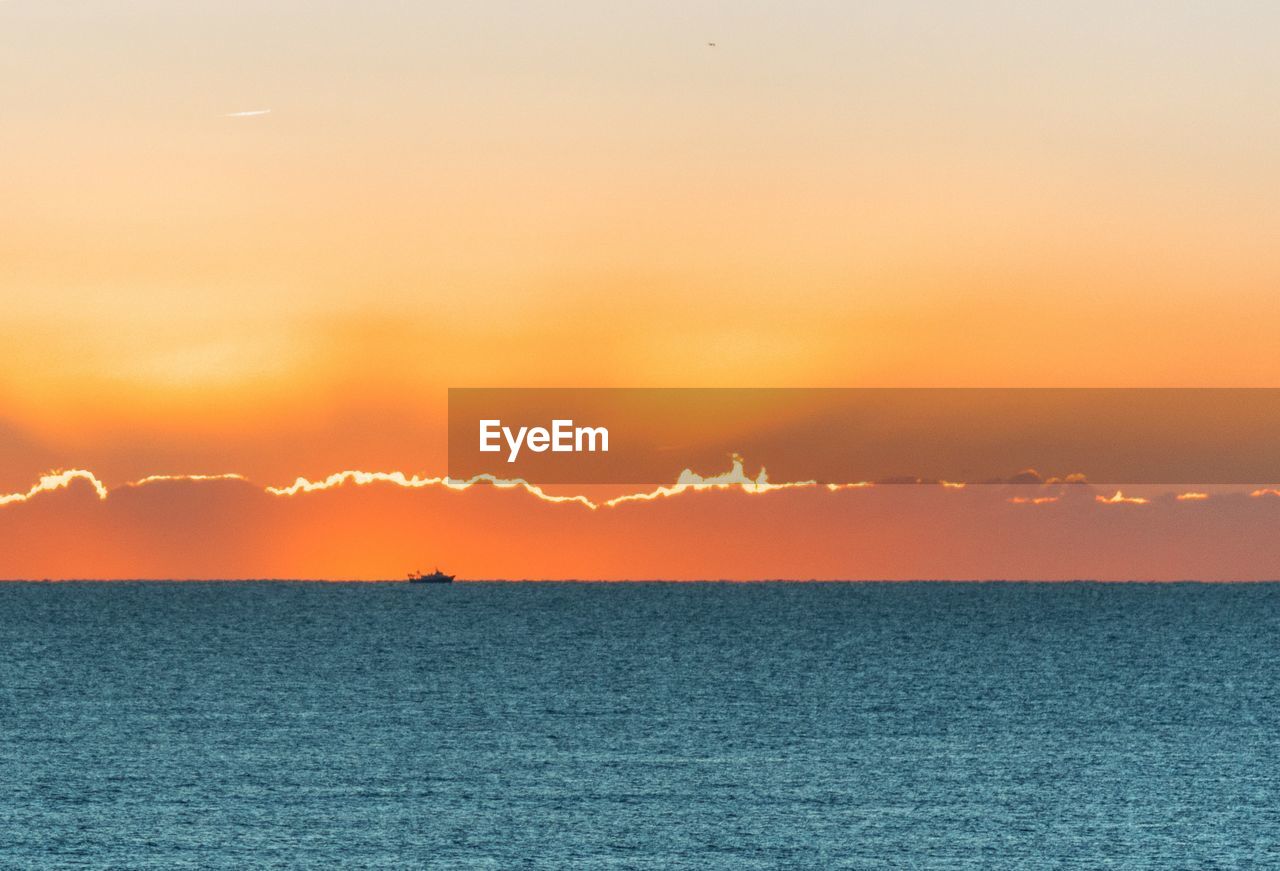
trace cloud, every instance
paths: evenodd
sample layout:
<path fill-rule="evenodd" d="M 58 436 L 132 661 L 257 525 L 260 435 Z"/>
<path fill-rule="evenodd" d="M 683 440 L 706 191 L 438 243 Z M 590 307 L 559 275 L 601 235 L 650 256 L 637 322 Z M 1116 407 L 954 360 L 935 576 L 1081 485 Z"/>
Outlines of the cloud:
<path fill-rule="evenodd" d="M 624 494 L 600 501 L 576 494 L 553 494 L 522 479 L 508 479 L 486 474 L 463 480 L 440 476 L 428 477 L 396 471 L 391 472 L 344 470 L 315 481 L 301 476 L 288 485 L 261 487 L 263 493 L 276 497 L 292 497 L 340 488 L 384 484 L 407 489 L 440 488 L 461 492 L 483 484 L 502 490 L 520 490 L 540 500 L 552 503 L 576 503 L 592 510 L 679 496 L 684 493 L 714 490 L 733 490 L 750 495 L 819 486 L 815 480 L 772 482 L 763 466 L 754 478 L 747 475 L 743 458 L 734 455 L 728 471 L 707 477 L 687 468 L 680 473 L 675 484 L 659 486 L 651 490 Z M 89 482 L 100 499 L 107 499 L 111 491 L 90 471 L 77 469 L 46 474 L 27 491 L 0 495 L 0 506 L 27 501 L 41 494 L 65 488 L 78 479 Z M 875 482 L 830 483 L 822 486 L 827 492 L 867 489 L 880 485 L 907 484 L 933 486 L 958 493 L 972 486 L 966 483 L 904 476 Z M 248 481 L 242 474 L 231 473 L 155 474 L 125 483 L 122 487 L 132 489 L 156 484 L 177 482 Z M 1027 469 L 1003 480 L 974 486 L 980 488 L 996 484 L 1051 486 L 1067 483 L 1085 483 L 1083 474 L 1044 480 L 1034 469 Z M 1004 500 L 1012 504 L 1046 504 L 1058 501 L 1066 491 L 1060 488 L 1055 492 L 1034 496 L 1017 495 Z M 1126 497 L 1119 490 L 1111 496 L 1094 496 L 1099 504 L 1148 504 L 1148 497 Z M 1178 501 L 1198 501 L 1210 498 L 1206 493 L 1190 492 L 1175 495 Z M 1280 495 L 1280 490 L 1258 489 L 1251 496 Z"/>
<path fill-rule="evenodd" d="M 1124 504 L 1133 505 L 1144 505 L 1149 504 L 1150 500 L 1143 497 L 1127 497 L 1123 495 L 1122 491 L 1117 490 L 1111 497 L 1106 497 L 1100 494 L 1095 496 L 1096 502 L 1107 505 L 1120 505 Z"/>
<path fill-rule="evenodd" d="M 460 491 L 466 490 L 478 484 L 489 484 L 499 489 L 521 489 L 541 500 L 554 503 L 575 502 L 593 509 L 598 506 L 584 496 L 565 496 L 548 494 L 544 490 L 521 479 L 501 479 L 489 474 L 481 475 L 465 480 L 456 480 L 443 477 L 422 477 L 401 472 L 369 472 L 353 470 L 348 470 L 332 474 L 320 481 L 313 481 L 300 477 L 286 487 L 266 487 L 264 491 L 274 496 L 293 496 L 327 490 L 348 485 L 363 486 L 374 484 L 388 484 L 411 489 L 438 487 Z"/>
<path fill-rule="evenodd" d="M 604 505 L 610 507 L 628 502 L 645 501 L 676 496 L 687 491 L 695 491 L 737 489 L 744 493 L 756 494 L 789 489 L 817 487 L 817 482 L 812 480 L 780 483 L 770 483 L 767 472 L 763 467 L 754 479 L 747 476 L 742 458 L 734 455 L 730 471 L 706 478 L 688 469 L 683 470 L 674 486 L 661 486 L 649 492 L 622 495 L 606 501 Z"/>
<path fill-rule="evenodd" d="M 1025 469 L 1004 481 L 1003 483 L 1014 484 L 1039 484 L 1044 483 L 1044 478 L 1034 469 Z"/>
<path fill-rule="evenodd" d="M 138 487 L 156 483 L 182 481 L 196 482 L 228 480 L 242 481 L 246 480 L 244 476 L 236 473 L 221 473 L 217 474 L 160 474 L 150 475 L 132 482 L 128 482 L 125 486 L 132 487 Z"/>
<path fill-rule="evenodd" d="M 1280 498 L 1250 498 L 1249 492 L 1217 493 L 1207 500 L 1114 494 L 1058 485 L 1041 489 L 975 485 L 898 487 L 774 482 L 736 458 L 727 471 L 711 476 L 687 470 L 671 485 L 608 499 L 548 494 L 523 482 L 488 478 L 459 481 L 394 472 L 340 472 L 320 480 L 299 479 L 287 486 L 262 487 L 235 474 L 153 475 L 110 488 L 86 469 L 51 473 L 26 490 L 5 497 L 0 522 L 0 577 L 396 578 L 423 561 L 437 562 L 464 578 L 764 578 L 890 579 L 967 578 L 1230 579 L 1280 577 L 1280 555 L 1266 545 L 1280 517 Z M 1139 503 L 1144 510 L 1118 510 Z"/>
<path fill-rule="evenodd" d="M 90 483 L 100 499 L 107 499 L 108 491 L 105 485 L 89 471 L 77 469 L 45 474 L 26 492 L 0 494 L 0 506 L 26 502 L 41 494 L 67 488 L 74 482 L 82 480 Z"/>

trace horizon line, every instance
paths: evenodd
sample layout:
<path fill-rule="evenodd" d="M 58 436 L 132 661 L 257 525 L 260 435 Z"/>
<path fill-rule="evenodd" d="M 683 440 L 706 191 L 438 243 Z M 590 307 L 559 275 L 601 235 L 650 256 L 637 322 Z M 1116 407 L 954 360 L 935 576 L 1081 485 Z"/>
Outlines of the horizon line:
<path fill-rule="evenodd" d="M 686 579 L 528 578 L 477 578 L 456 580 L 450 584 L 424 586 L 523 584 L 585 584 L 598 585 L 651 584 L 713 584 L 736 585 L 785 584 L 953 584 L 977 585 L 996 584 L 1038 584 L 1153 585 L 1196 584 L 1207 585 L 1280 584 L 1280 578 L 1203 579 L 1199 578 L 1160 579 L 1146 578 L 1120 579 L 1090 578 L 866 578 L 708 578 Z M 397 578 L 297 578 L 281 577 L 259 578 L 79 578 L 0 578 L 0 585 L 9 584 L 265 584 L 283 583 L 411 586 L 406 580 Z"/>

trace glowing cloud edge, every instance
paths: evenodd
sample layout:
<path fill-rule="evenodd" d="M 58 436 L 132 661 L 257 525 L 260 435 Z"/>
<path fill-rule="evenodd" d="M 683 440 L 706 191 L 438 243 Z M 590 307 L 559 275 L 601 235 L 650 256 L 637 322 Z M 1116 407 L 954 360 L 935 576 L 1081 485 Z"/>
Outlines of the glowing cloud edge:
<path fill-rule="evenodd" d="M 753 495 L 796 489 L 824 489 L 831 492 L 874 488 L 877 484 L 868 481 L 820 485 L 815 480 L 771 482 L 764 467 L 754 479 L 746 473 L 743 458 L 734 455 L 730 470 L 707 477 L 685 468 L 674 484 L 658 486 L 652 490 L 625 494 L 597 502 L 584 495 L 553 494 L 521 478 L 501 478 L 491 474 L 483 474 L 465 480 L 439 476 L 410 475 L 400 471 L 384 472 L 353 470 L 339 471 L 317 481 L 300 476 L 289 485 L 260 487 L 262 493 L 275 497 L 289 497 L 320 492 L 349 485 L 387 484 L 410 489 L 441 487 L 460 493 L 483 483 L 499 489 L 521 490 L 544 502 L 559 504 L 577 504 L 591 510 L 674 497 L 687 492 L 732 490 Z M 96 475 L 84 468 L 46 472 L 26 491 L 0 495 L 0 507 L 27 502 L 41 495 L 68 488 L 74 481 L 86 481 L 100 500 L 107 500 L 111 491 Z M 145 487 L 156 483 L 232 481 L 251 483 L 243 474 L 228 472 L 213 474 L 154 474 L 122 484 L 125 489 Z M 1120 490 L 1110 496 L 1096 495 L 1094 501 L 1101 505 L 1144 505 L 1152 502 L 1150 498 L 1125 496 Z M 1005 501 L 1018 505 L 1046 505 L 1059 501 L 1061 495 L 1012 496 Z M 1212 496 L 1199 492 L 1175 494 L 1177 502 L 1206 502 Z M 938 481 L 932 484 L 953 492 L 965 490 L 968 485 L 962 482 Z M 1280 495 L 1280 490 L 1263 487 L 1247 494 L 1253 499 Z M 1044 486 L 1062 482 L 1058 479 L 1049 479 Z"/>

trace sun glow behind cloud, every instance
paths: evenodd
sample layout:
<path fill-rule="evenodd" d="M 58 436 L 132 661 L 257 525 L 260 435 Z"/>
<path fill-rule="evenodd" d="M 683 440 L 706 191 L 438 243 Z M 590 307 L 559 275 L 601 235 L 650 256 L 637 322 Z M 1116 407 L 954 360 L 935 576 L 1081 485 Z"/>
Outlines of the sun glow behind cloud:
<path fill-rule="evenodd" d="M 1 456 L 0 502 L 16 529 L 24 504 L 112 517 L 108 550 L 135 505 L 181 502 L 197 516 L 244 497 L 258 510 L 296 516 L 326 503 L 388 501 L 480 504 L 495 489 L 574 523 L 555 533 L 567 551 L 591 524 L 641 521 L 694 503 L 760 510 L 802 501 L 824 511 L 945 492 L 921 528 L 954 522 L 987 499 L 1010 525 L 1087 510 L 1122 530 L 1175 503 L 1183 520 L 1247 507 L 1258 516 L 1280 504 L 1275 484 L 1256 484 L 1255 499 L 1049 489 L 1050 479 L 1012 491 L 956 482 L 897 488 L 865 482 L 814 485 L 804 473 L 683 473 L 666 486 L 618 495 L 552 493 L 519 480 L 485 476 L 459 482 L 384 469 L 443 469 L 443 393 L 448 384 L 803 386 L 1273 385 L 1280 382 L 1276 177 L 1280 130 L 1258 106 L 1276 102 L 1274 9 L 1181 4 L 1154 15 L 1117 15 L 1111 3 L 1025 5 L 978 17 L 959 4 L 816 4 L 799 16 L 782 4 L 736 8 L 698 0 L 635 11 L 577 0 L 545 9 L 523 5 L 333 3 L 318 20 L 303 3 L 267 0 L 243 6 L 194 0 L 159 14 L 110 4 L 3 3 L 5 204 L 0 213 Z M 182 529 L 159 512 L 157 541 L 181 539 Z M 225 474 L 150 474 L 156 470 L 235 469 Z M 1041 324 L 1072 340 L 1046 343 Z"/>
<path fill-rule="evenodd" d="M 577 503 L 592 510 L 637 501 L 645 501 L 676 496 L 687 491 L 734 490 L 750 494 L 760 494 L 787 489 L 816 487 L 815 481 L 771 483 L 763 467 L 754 479 L 747 475 L 741 458 L 735 457 L 731 469 L 721 474 L 705 477 L 685 468 L 673 486 L 660 486 L 654 490 L 627 494 L 596 502 L 585 496 L 552 494 L 524 480 L 502 478 L 489 474 L 479 475 L 466 480 L 410 475 L 400 471 L 380 472 L 349 470 L 334 473 L 318 481 L 299 476 L 290 485 L 262 487 L 264 493 L 277 497 L 291 497 L 344 487 L 388 484 L 407 489 L 438 487 L 455 491 L 464 491 L 484 483 L 498 489 L 520 489 L 540 500 L 551 503 Z M 107 499 L 110 491 L 93 473 L 85 470 L 69 470 L 45 475 L 25 493 L 0 494 L 0 505 L 27 501 L 39 494 L 68 487 L 73 481 L 84 480 L 90 483 L 100 499 Z M 155 474 L 124 483 L 123 487 L 136 488 L 163 482 L 247 481 L 246 477 L 237 473 L 214 474 Z M 829 485 L 834 489 L 869 486 L 862 483 L 849 485 Z"/>
<path fill-rule="evenodd" d="M 710 476 L 687 470 L 673 484 L 611 497 L 548 493 L 523 481 L 485 476 L 465 481 L 395 472 L 348 471 L 264 488 L 237 474 L 155 474 L 110 486 L 83 468 L 45 475 L 33 486 L 0 498 L 0 577 L 140 577 L 394 579 L 428 555 L 468 578 L 831 578 L 1253 578 L 1280 571 L 1280 565 L 1257 550 L 1280 504 L 1268 487 L 1264 490 L 1212 489 L 1212 499 L 1176 500 L 1177 492 L 1140 491 L 1101 495 L 1092 486 L 1037 483 L 945 486 L 939 483 L 815 485 L 810 481 L 774 482 L 735 459 L 729 470 Z M 1060 549 L 1065 540 L 1089 545 Z"/>
<path fill-rule="evenodd" d="M 144 486 L 152 483 L 182 481 L 192 481 L 196 482 L 205 481 L 231 480 L 242 481 L 246 480 L 245 476 L 237 473 L 221 473 L 217 474 L 160 474 L 150 475 L 135 481 L 128 482 L 125 486 L 132 487 Z"/>
<path fill-rule="evenodd" d="M 41 494 L 67 488 L 75 481 L 82 480 L 89 482 L 101 500 L 108 498 L 108 491 L 105 485 L 89 471 L 78 469 L 55 472 L 42 476 L 27 492 L 0 494 L 0 506 L 25 502 Z"/>
<path fill-rule="evenodd" d="M 831 493 L 876 488 L 875 482 L 832 483 L 819 486 L 815 480 L 772 482 L 763 466 L 754 478 L 747 474 L 743 458 L 734 455 L 730 470 L 708 477 L 687 468 L 682 471 L 674 484 L 597 500 L 581 494 L 553 494 L 522 479 L 483 474 L 464 480 L 404 473 L 354 470 L 339 471 L 317 480 L 299 476 L 291 484 L 262 486 L 260 491 L 273 497 L 286 498 L 350 487 L 362 487 L 381 484 L 407 489 L 437 488 L 460 492 L 485 484 L 499 490 L 521 490 L 541 501 L 556 504 L 575 503 L 593 511 L 630 503 L 640 503 L 675 497 L 688 492 L 729 491 L 752 495 L 799 489 L 821 489 Z M 78 480 L 87 482 L 100 500 L 106 500 L 112 490 L 93 473 L 81 468 L 46 473 L 26 491 L 0 494 L 0 506 L 26 502 L 42 494 L 65 489 Z M 245 475 L 231 473 L 155 474 L 124 482 L 123 488 L 134 489 L 160 483 L 233 481 L 251 483 Z M 1095 494 L 1094 502 L 1104 505 L 1147 505 L 1152 500 L 1142 496 L 1126 496 L 1118 490 L 1110 496 Z M 1061 493 L 1008 496 L 1007 503 L 1018 505 L 1044 505 L 1060 501 Z M 971 486 L 964 481 L 917 482 L 914 486 L 938 487 L 945 491 L 960 492 Z M 1173 498 L 1180 502 L 1208 501 L 1209 493 L 1195 491 L 1178 493 Z M 1050 487 L 1062 484 L 1056 478 L 1045 482 L 989 486 Z M 1251 497 L 1280 496 L 1280 490 L 1265 488 L 1250 491 Z M 1085 482 L 1082 474 L 1068 478 L 1075 486 Z"/>
<path fill-rule="evenodd" d="M 1127 497 L 1123 495 L 1122 491 L 1117 490 L 1112 496 L 1108 497 L 1100 495 L 1095 496 L 1095 500 L 1100 504 L 1111 505 L 1145 505 L 1149 503 L 1149 499 L 1142 497 Z"/>

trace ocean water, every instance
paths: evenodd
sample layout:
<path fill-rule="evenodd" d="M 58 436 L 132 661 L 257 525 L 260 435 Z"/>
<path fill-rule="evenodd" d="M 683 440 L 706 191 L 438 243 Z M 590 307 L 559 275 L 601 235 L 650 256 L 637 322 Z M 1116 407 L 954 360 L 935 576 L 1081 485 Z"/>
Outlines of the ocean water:
<path fill-rule="evenodd" d="M 768 584 L 457 584 L 451 587 L 278 583 L 0 584 L 0 868 L 945 868 L 952 869 L 1277 867 L 1280 858 L 1280 585 Z"/>

